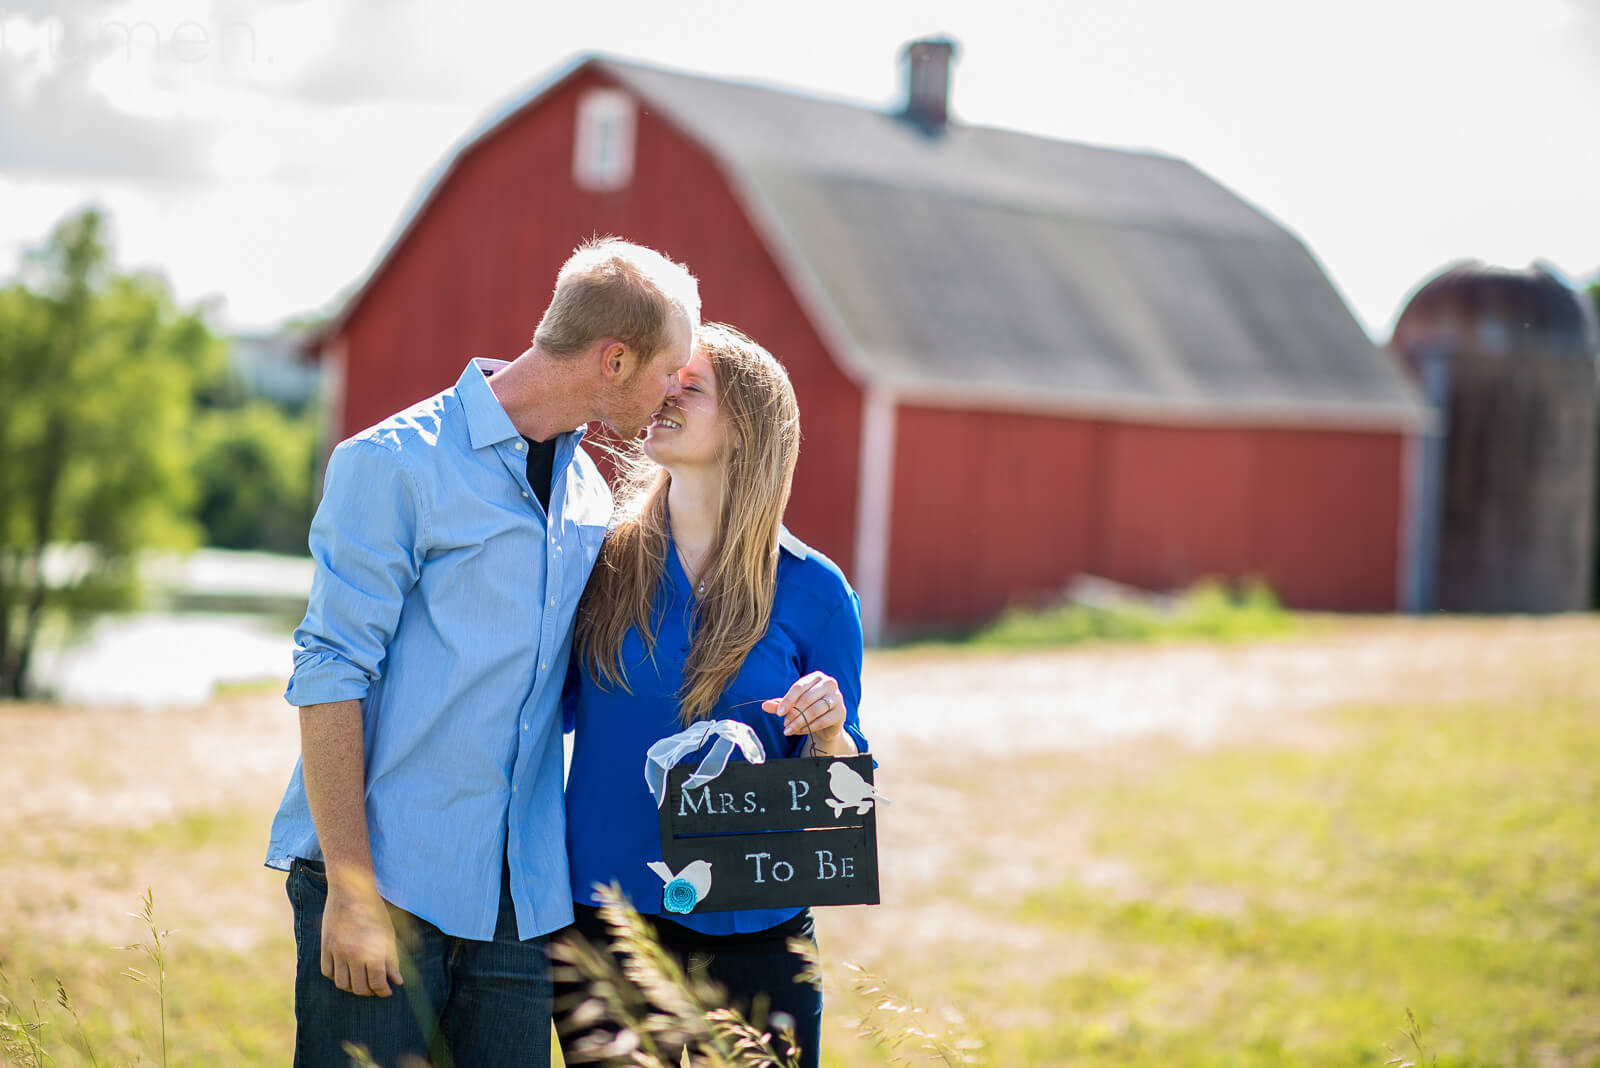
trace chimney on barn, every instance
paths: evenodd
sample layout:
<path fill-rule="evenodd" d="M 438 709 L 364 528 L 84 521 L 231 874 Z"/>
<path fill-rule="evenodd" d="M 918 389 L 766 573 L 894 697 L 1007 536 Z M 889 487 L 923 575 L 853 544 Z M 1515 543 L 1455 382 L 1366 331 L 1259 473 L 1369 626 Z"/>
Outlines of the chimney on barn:
<path fill-rule="evenodd" d="M 905 75 L 906 101 L 903 115 L 931 134 L 943 132 L 948 121 L 948 105 L 951 65 L 956 53 L 956 42 L 944 36 L 915 40 L 902 49 Z"/>

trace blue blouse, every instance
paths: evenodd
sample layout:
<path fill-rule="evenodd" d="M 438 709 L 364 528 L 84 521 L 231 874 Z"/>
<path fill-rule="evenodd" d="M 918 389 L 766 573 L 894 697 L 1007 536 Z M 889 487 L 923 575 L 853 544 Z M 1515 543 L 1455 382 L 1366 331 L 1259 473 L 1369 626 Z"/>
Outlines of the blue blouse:
<path fill-rule="evenodd" d="M 690 644 L 694 593 L 670 544 L 664 574 L 653 608 L 658 627 L 654 657 L 650 658 L 636 629 L 624 636 L 623 655 L 632 692 L 605 689 L 574 649 L 565 700 L 567 729 L 576 731 L 566 794 L 568 850 L 573 901 L 597 905 L 592 886 L 617 882 L 639 912 L 664 916 L 661 880 L 646 865 L 662 859 L 658 810 L 644 776 L 646 750 L 658 740 L 681 731 L 677 697 Z M 753 727 L 769 758 L 800 756 L 805 737 L 782 735 L 782 719 L 762 710 L 762 701 L 783 696 L 799 677 L 818 669 L 836 678 L 846 705 L 846 728 L 862 752 L 869 750 L 858 724 L 863 642 L 858 599 L 836 564 L 782 530 L 772 622 L 712 711 L 712 718 L 739 720 Z M 755 932 L 795 917 L 799 908 L 672 914 L 672 921 L 709 935 Z"/>

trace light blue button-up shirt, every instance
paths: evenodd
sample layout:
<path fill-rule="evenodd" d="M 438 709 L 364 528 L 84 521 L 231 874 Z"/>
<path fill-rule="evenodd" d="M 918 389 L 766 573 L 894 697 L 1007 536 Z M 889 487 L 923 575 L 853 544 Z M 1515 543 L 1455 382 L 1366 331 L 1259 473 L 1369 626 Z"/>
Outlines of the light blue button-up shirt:
<path fill-rule="evenodd" d="M 474 360 L 454 387 L 351 438 L 334 449 L 309 541 L 316 568 L 307 615 L 295 634 L 297 648 L 286 700 L 299 707 L 353 699 L 363 702 L 366 808 L 377 888 L 385 900 L 457 937 L 492 940 L 505 858 L 521 938 L 547 933 L 572 921 L 562 793 L 561 699 L 578 603 L 612 514 L 610 489 L 580 445 L 582 429 L 557 440 L 548 517 L 526 481 L 526 445 L 491 390 L 486 375 L 505 365 L 500 361 Z M 317 861 L 321 856 L 298 763 L 272 827 L 267 866 L 286 869 L 295 856 Z"/>

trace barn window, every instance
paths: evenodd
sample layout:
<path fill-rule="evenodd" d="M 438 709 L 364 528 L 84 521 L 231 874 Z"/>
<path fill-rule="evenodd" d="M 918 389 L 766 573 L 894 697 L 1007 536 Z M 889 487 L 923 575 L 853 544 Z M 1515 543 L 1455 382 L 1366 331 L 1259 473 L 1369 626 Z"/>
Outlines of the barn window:
<path fill-rule="evenodd" d="M 615 190 L 626 186 L 631 180 L 634 158 L 635 102 L 627 92 L 613 89 L 594 89 L 585 94 L 578 103 L 574 160 L 574 179 L 580 188 L 595 191 Z"/>

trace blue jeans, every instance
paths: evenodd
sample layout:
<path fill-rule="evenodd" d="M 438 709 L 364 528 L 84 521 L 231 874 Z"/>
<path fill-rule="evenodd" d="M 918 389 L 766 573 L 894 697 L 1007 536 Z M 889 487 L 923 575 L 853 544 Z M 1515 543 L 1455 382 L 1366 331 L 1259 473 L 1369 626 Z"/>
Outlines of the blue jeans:
<path fill-rule="evenodd" d="M 439 1068 L 549 1068 L 552 993 L 547 952 L 548 936 L 518 940 L 507 871 L 503 873 L 497 926 L 491 943 L 448 936 L 427 922 L 391 906 L 404 982 L 390 997 L 357 996 L 339 989 L 321 973 L 321 930 L 328 889 L 320 864 L 295 860 L 285 885 L 293 909 L 297 952 L 295 1068 L 347 1068 L 351 1060 L 342 1047 L 347 1042 L 363 1045 L 382 1068 L 403 1068 L 431 1064 Z"/>

